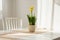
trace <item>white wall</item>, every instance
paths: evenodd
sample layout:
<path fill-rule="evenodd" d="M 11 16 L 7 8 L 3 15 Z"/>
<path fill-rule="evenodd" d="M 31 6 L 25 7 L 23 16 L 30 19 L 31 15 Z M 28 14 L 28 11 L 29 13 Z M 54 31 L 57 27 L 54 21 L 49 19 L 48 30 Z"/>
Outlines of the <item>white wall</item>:
<path fill-rule="evenodd" d="M 27 27 L 28 26 L 27 22 L 28 24 L 27 16 L 25 15 L 29 14 L 29 7 L 32 5 L 36 6 L 35 7 L 35 11 L 34 11 L 37 15 L 37 0 L 3 0 L 3 16 L 6 17 L 18 17 L 22 19 L 23 21 L 23 27 Z M 59 31 L 60 31 L 60 5 L 59 7 L 56 3 L 55 6 L 55 10 L 54 15 L 55 13 L 54 18 L 54 31 L 56 31 L 56 32 Z M 0 21 L 0 30 L 2 27 L 2 21 Z M 46 17 L 49 16 L 48 14 Z M 44 6 L 44 5 L 43 4 L 43 6 Z M 49 18 L 48 17 L 48 19 L 49 19 Z M 47 25 L 47 27 L 48 27 L 48 26 Z M 57 29 L 58 29 L 59 30 L 57 30 Z"/>
<path fill-rule="evenodd" d="M 10 17 L 18 17 L 22 19 L 23 23 L 23 27 L 27 27 L 28 25 L 27 14 L 31 13 L 29 11 L 29 7 L 33 5 L 35 8 L 34 14 L 35 13 L 37 13 L 37 0 L 3 0 L 3 6 L 2 4 L 3 12 L 2 10 L 3 16 L 3 18 Z M 1 21 L 1 23 L 2 23 L 2 22 Z"/>
<path fill-rule="evenodd" d="M 37 0 L 16 0 L 16 9 L 17 13 L 16 11 L 17 16 L 21 18 L 23 23 L 23 25 L 21 26 L 26 27 L 28 26 L 27 14 L 31 13 L 29 11 L 29 7 L 33 5 L 35 8 L 34 14 L 35 12 L 37 15 Z"/>
<path fill-rule="evenodd" d="M 2 4 L 3 12 L 3 16 L 5 17 L 9 17 L 13 16 L 13 0 L 3 0 L 3 6 Z"/>
<path fill-rule="evenodd" d="M 2 0 L 0 0 L 0 30 L 4 29 L 3 28 L 2 21 Z"/>
<path fill-rule="evenodd" d="M 4 29 L 3 28 L 2 19 L 2 11 L 0 9 L 0 30 Z"/>

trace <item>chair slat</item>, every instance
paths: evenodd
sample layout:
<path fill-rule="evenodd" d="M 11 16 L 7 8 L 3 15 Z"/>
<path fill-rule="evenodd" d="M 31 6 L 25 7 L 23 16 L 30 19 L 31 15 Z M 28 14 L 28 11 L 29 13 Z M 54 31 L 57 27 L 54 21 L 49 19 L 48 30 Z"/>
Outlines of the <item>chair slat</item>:
<path fill-rule="evenodd" d="M 13 30 L 19 29 L 21 25 L 21 20 L 17 18 L 7 18 L 5 19 L 6 25 L 6 30 L 10 31 Z"/>

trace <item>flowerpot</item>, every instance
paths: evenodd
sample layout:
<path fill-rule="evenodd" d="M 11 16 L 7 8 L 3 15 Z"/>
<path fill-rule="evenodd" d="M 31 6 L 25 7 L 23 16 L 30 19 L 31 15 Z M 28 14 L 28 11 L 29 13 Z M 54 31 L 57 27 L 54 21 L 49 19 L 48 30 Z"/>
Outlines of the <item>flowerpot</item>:
<path fill-rule="evenodd" d="M 35 25 L 29 25 L 29 32 L 35 32 Z"/>

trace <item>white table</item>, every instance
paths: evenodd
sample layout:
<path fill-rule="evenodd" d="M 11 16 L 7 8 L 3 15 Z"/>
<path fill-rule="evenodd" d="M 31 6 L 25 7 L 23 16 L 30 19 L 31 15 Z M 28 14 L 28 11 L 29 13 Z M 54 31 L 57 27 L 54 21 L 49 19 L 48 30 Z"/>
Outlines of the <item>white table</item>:
<path fill-rule="evenodd" d="M 0 36 L 0 39 L 2 39 L 6 40 L 4 39 L 9 40 L 52 40 L 58 37 L 60 37 L 60 34 L 56 33 L 48 33 L 50 32 L 42 33 L 29 33 L 17 32 L 13 33 L 15 32 L 4 34 Z"/>

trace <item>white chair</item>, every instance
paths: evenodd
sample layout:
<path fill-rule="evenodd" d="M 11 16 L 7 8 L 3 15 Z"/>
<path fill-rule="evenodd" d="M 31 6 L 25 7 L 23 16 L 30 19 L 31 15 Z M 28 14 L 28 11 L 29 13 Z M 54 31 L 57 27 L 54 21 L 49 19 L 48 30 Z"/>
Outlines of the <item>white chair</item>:
<path fill-rule="evenodd" d="M 5 17 L 5 25 L 7 25 L 3 28 L 6 28 L 4 29 L 8 31 L 20 29 L 22 26 L 22 20 L 18 18 L 11 17 L 7 17 L 6 19 Z"/>

